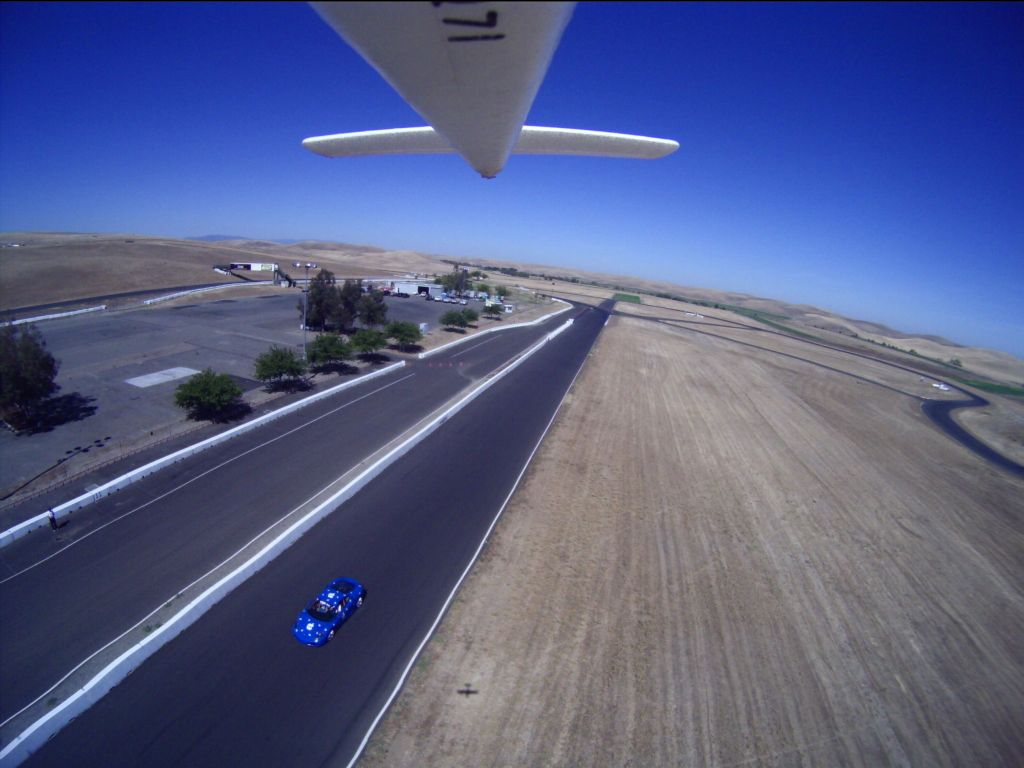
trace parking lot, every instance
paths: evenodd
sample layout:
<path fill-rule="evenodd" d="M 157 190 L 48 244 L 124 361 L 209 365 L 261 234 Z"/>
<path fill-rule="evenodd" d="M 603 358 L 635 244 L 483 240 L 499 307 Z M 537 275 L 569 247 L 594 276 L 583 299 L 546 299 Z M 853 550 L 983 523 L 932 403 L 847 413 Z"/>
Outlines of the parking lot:
<path fill-rule="evenodd" d="M 255 359 L 273 345 L 302 349 L 300 291 L 281 288 L 262 296 L 180 299 L 173 305 L 163 304 L 123 311 L 95 313 L 37 323 L 50 352 L 60 361 L 58 397 L 68 413 L 68 420 L 42 433 L 16 435 L 6 430 L 0 431 L 0 491 L 6 493 L 51 466 L 53 474 L 73 474 L 78 467 L 104 457 L 119 458 L 145 442 L 170 437 L 192 426 L 173 402 L 173 391 L 190 371 L 208 368 L 230 375 L 249 396 L 259 395 L 261 384 L 253 378 Z M 405 320 L 437 329 L 438 318 L 456 305 L 416 298 L 386 297 L 389 320 Z M 388 349 L 385 354 L 397 360 L 401 355 Z M 483 302 L 469 302 L 479 310 Z"/>

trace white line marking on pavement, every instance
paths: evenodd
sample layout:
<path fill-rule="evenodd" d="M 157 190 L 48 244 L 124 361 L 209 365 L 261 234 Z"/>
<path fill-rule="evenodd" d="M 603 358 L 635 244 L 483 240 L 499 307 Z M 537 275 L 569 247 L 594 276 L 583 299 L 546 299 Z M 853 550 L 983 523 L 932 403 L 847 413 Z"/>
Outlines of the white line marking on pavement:
<path fill-rule="evenodd" d="M 516 480 L 483 537 L 479 545 L 441 609 L 435 620 L 410 659 L 394 689 L 367 731 L 356 752 L 346 767 L 352 768 L 359 759 L 375 729 L 398 694 L 418 657 L 438 626 L 459 588 L 477 560 L 490 535 L 516 490 L 563 404 L 566 396 L 572 388 L 589 355 L 589 353 L 583 360 L 527 460 L 523 466 Z M 566 326 L 562 326 L 559 331 L 564 330 Z"/>
<path fill-rule="evenodd" d="M 483 345 L 495 340 L 495 337 L 490 337 L 480 342 L 480 343 L 468 348 L 461 351 L 451 356 L 452 358 L 457 357 L 468 352 L 478 348 Z"/>
<path fill-rule="evenodd" d="M 204 477 L 245 456 L 269 445 L 356 403 L 410 378 L 416 374 L 409 374 L 340 406 L 288 431 L 239 454 L 191 478 L 183 483 L 111 520 L 42 559 L 1 580 L 0 586 L 62 553 L 113 524 L 165 498 Z"/>
<path fill-rule="evenodd" d="M 227 558 L 159 604 L 155 609 L 125 631 L 95 651 L 76 665 L 37 698 L 16 712 L 0 723 L 2 727 L 36 704 L 53 691 L 79 669 L 100 653 L 142 625 L 171 601 L 197 584 L 238 555 L 282 521 L 310 502 L 332 485 L 334 481 L 317 492 L 279 519 L 272 523 L 248 542 Z"/>

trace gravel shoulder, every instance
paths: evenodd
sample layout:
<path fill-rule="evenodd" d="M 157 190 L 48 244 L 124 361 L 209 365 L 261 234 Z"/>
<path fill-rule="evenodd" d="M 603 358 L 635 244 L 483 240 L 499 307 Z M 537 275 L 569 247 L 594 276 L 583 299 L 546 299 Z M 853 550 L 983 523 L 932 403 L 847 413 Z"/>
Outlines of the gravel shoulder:
<path fill-rule="evenodd" d="M 878 370 L 845 363 L 860 379 L 777 354 L 775 337 L 753 333 L 742 339 L 762 349 L 639 318 L 617 317 L 610 322 L 478 563 L 367 749 L 360 766 L 551 765 L 1007 765 L 1024 763 L 1024 579 L 1024 482 L 995 470 L 945 437 L 922 416 L 917 399 L 868 382 Z M 804 344 L 801 354 L 814 359 L 816 348 Z"/>

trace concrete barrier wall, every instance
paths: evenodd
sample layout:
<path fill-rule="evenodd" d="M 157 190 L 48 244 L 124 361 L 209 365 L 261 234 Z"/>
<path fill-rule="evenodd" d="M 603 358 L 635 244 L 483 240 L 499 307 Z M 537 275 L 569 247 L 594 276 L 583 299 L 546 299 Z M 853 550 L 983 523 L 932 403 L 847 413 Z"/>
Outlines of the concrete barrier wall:
<path fill-rule="evenodd" d="M 532 321 L 521 323 L 507 325 L 495 326 L 486 330 L 453 341 L 431 350 L 423 352 L 418 355 L 418 359 L 423 359 L 463 343 L 473 340 L 490 333 L 517 328 L 534 326 L 539 324 L 570 310 L 573 306 L 559 299 L 555 299 L 556 302 L 567 304 L 564 308 Z"/>
<path fill-rule="evenodd" d="M 89 492 L 52 508 L 54 515 L 59 519 L 163 468 L 302 408 L 312 403 L 369 380 L 406 366 L 406 362 L 400 361 L 361 377 L 341 384 L 301 400 L 147 464 L 115 479 Z M 44 512 L 0 533 L 0 548 L 36 529 L 48 525 L 48 513 Z"/>
<path fill-rule="evenodd" d="M 221 285 L 211 286 L 203 288 L 187 290 L 148 299 L 142 302 L 143 305 L 149 305 L 165 301 L 184 296 L 197 294 L 231 287 L 273 284 L 273 281 L 247 281 L 243 283 L 226 283 Z"/>
<path fill-rule="evenodd" d="M 94 307 L 28 318 L 5 321 L 2 325 L 17 325 L 67 317 L 77 315 L 105 310 L 107 305 L 100 305 Z"/>

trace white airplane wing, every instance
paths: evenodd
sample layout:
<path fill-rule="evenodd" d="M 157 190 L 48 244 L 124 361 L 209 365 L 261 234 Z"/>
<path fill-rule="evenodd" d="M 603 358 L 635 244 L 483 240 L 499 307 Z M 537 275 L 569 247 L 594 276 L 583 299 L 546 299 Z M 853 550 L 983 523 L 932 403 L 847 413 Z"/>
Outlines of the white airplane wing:
<path fill-rule="evenodd" d="M 615 133 L 547 127 L 523 126 L 510 154 L 595 156 L 640 159 L 654 159 L 666 156 L 678 148 L 676 141 Z M 302 143 L 308 150 L 326 157 L 348 157 L 393 154 L 451 154 L 457 151 L 438 132 L 428 126 L 347 133 L 307 138 Z"/>
<path fill-rule="evenodd" d="M 302 144 L 316 153 L 332 157 L 365 155 L 457 152 L 484 177 L 492 178 L 502 169 L 511 153 L 591 155 L 618 157 L 661 157 L 679 148 L 674 141 L 591 131 L 530 127 L 523 124 L 576 3 L 569 2 L 315 2 L 310 4 L 331 27 L 372 65 L 432 127 L 396 129 L 307 138 Z"/>

